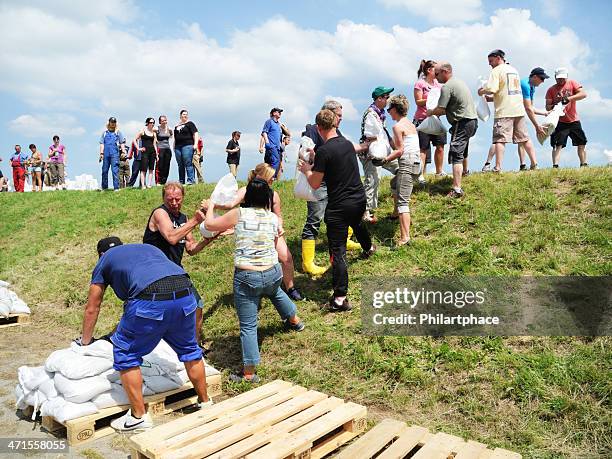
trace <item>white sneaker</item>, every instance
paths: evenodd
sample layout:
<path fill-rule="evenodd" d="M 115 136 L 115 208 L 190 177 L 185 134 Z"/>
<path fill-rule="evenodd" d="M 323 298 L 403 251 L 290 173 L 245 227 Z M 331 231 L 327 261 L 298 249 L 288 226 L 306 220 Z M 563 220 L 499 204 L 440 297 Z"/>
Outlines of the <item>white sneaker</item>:
<path fill-rule="evenodd" d="M 440 178 L 448 176 L 448 174 L 444 171 L 439 172 L 441 173 L 436 173 L 435 176 Z"/>
<path fill-rule="evenodd" d="M 198 402 L 197 405 L 198 405 L 199 409 L 203 409 L 214 404 L 212 399 L 210 397 L 209 400 L 206 402 Z"/>
<path fill-rule="evenodd" d="M 484 165 L 482 169 L 482 172 L 489 172 L 491 171 L 491 167 L 490 163 L 488 163 Z"/>
<path fill-rule="evenodd" d="M 426 183 L 426 180 L 424 176 L 422 175 L 421 174 L 418 178 L 418 183 L 422 185 Z"/>
<path fill-rule="evenodd" d="M 114 429 L 119 432 L 137 431 L 149 429 L 153 427 L 153 423 L 150 414 L 146 412 L 139 420 L 131 415 L 131 408 L 122 416 L 112 421 L 110 425 Z"/>

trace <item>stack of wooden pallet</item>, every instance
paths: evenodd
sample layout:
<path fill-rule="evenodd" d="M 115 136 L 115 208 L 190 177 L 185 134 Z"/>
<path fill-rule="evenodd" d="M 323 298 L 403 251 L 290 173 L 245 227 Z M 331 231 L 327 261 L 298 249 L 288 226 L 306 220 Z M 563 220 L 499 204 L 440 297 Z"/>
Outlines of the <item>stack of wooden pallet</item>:
<path fill-rule="evenodd" d="M 134 449 L 132 459 L 153 458 L 200 458 L 212 456 L 216 458 L 234 458 L 241 457 L 265 459 L 292 457 L 315 458 L 327 455 L 365 430 L 367 410 L 365 406 L 358 405 L 286 382 L 278 380 L 152 429 L 146 432 L 132 436 L 130 440 Z"/>

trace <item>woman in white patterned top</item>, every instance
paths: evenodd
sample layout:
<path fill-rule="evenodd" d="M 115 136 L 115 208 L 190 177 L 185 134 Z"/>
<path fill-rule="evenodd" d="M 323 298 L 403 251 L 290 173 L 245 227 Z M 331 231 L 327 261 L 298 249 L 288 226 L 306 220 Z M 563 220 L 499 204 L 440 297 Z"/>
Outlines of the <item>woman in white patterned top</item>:
<path fill-rule="evenodd" d="M 305 329 L 296 312 L 296 306 L 281 288 L 282 272 L 276 249 L 279 227 L 279 219 L 272 210 L 274 194 L 265 180 L 256 177 L 247 185 L 242 206 L 235 208 L 220 216 L 214 214 L 214 203 L 208 202 L 205 224 L 208 230 L 221 232 L 234 227 L 236 245 L 234 255 L 235 272 L 233 285 L 235 305 L 240 325 L 240 334 L 243 358 L 243 371 L 241 375 L 232 375 L 232 380 L 258 382 L 259 378 L 255 373 L 255 368 L 260 359 L 257 335 L 258 308 L 263 297 L 269 298 L 281 317 L 287 329 L 299 331 Z"/>

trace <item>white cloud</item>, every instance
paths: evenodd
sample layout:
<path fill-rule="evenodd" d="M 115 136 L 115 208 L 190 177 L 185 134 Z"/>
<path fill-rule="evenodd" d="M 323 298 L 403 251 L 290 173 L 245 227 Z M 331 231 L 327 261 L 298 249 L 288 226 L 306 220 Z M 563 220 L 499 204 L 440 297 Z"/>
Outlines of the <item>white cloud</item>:
<path fill-rule="evenodd" d="M 415 15 L 426 17 L 431 23 L 438 24 L 454 24 L 478 20 L 482 17 L 484 12 L 481 0 L 439 0 L 426 3 L 420 0 L 378 0 L 388 8 L 401 8 L 406 10 Z"/>
<path fill-rule="evenodd" d="M 602 97 L 602 96 L 599 90 L 590 88 L 584 88 L 587 95 L 586 99 L 577 102 L 577 110 L 580 116 L 598 118 L 612 118 L 612 99 Z"/>
<path fill-rule="evenodd" d="M 355 107 L 351 99 L 344 97 L 327 95 L 324 99 L 325 101 L 330 100 L 334 100 L 338 102 L 342 105 L 342 116 L 343 120 L 350 121 L 359 120 L 359 112 Z"/>
<path fill-rule="evenodd" d="M 79 136 L 85 133 L 85 129 L 78 125 L 78 121 L 74 116 L 65 114 L 35 115 L 25 114 L 17 117 L 9 123 L 9 128 L 13 131 L 23 135 L 34 136 L 45 136 L 51 139 L 53 135 L 66 136 Z"/>

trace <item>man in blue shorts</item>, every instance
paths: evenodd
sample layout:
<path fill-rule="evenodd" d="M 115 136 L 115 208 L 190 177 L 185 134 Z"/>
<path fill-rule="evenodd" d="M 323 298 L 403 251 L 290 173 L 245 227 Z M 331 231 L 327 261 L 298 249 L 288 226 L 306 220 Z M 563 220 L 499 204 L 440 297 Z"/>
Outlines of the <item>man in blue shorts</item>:
<path fill-rule="evenodd" d="M 120 372 L 122 385 L 130 401 L 131 409 L 123 416 L 111 422 L 111 426 L 118 431 L 132 431 L 150 429 L 153 425 L 150 415 L 146 413 L 142 391 L 143 380 L 140 368 L 143 356 L 149 354 L 163 338 L 177 354 L 180 361 L 184 362 L 188 376 L 198 395 L 200 406 L 211 403 L 207 395 L 205 371 L 201 350 L 196 341 L 194 332 L 197 301 L 193 294 L 194 288 L 183 269 L 168 259 L 160 249 L 148 244 L 133 244 L 123 245 L 118 237 L 109 237 L 98 241 L 97 250 L 100 258 L 93 271 L 83 322 L 82 335 L 75 343 L 85 346 L 95 341 L 93 334 L 106 288 L 110 285 L 117 297 L 124 301 L 124 313 L 115 331 L 110 338 L 113 345 L 114 369 Z"/>
<path fill-rule="evenodd" d="M 265 148 L 264 162 L 268 164 L 276 170 L 275 177 L 277 176 L 281 165 L 282 156 L 281 151 L 281 145 L 282 131 L 280 121 L 279 121 L 283 110 L 279 108 L 275 107 L 270 110 L 270 118 L 263 125 L 260 143 L 260 153 L 264 153 Z"/>

